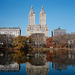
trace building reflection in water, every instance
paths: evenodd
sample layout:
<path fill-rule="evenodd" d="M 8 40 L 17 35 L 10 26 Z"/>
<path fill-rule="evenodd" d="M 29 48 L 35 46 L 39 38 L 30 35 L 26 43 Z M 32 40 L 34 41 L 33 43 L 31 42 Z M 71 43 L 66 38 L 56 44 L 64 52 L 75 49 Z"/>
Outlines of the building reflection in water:
<path fill-rule="evenodd" d="M 29 64 L 29 62 L 26 63 L 26 71 L 28 75 L 47 75 L 49 71 L 49 63 L 46 59 L 46 54 L 40 53 L 35 53 L 33 56 L 32 60 Z"/>
<path fill-rule="evenodd" d="M 6 72 L 11 71 L 11 72 L 14 71 L 12 72 L 19 71 L 20 67 L 20 65 L 13 61 L 12 53 L 3 51 L 0 51 L 0 71 L 2 72 L 6 71 L 4 72 L 8 71 Z"/>
<path fill-rule="evenodd" d="M 61 70 L 67 70 L 67 65 L 63 65 L 54 63 L 52 63 L 52 68 L 56 69 L 54 70 L 59 70 L 61 73 Z"/>
<path fill-rule="evenodd" d="M 68 58 L 67 62 L 68 60 L 68 65 L 72 65 L 72 67 L 75 67 L 75 51 L 68 51 Z"/>
<path fill-rule="evenodd" d="M 75 67 L 75 51 L 71 51 L 70 49 L 70 51 L 64 50 L 51 50 L 45 53 L 39 52 L 36 53 L 36 52 L 32 54 L 32 56 L 28 58 L 27 55 L 24 60 L 24 58 L 25 54 L 24 56 L 20 55 L 22 56 L 15 58 L 17 59 L 18 58 L 19 59 L 20 57 L 20 61 L 19 62 L 21 63 L 19 64 L 17 64 L 18 62 L 16 64 L 16 61 L 13 61 L 13 55 L 12 54 L 14 53 L 10 52 L 0 51 L 0 69 L 1 73 L 3 71 L 9 71 L 13 72 L 11 71 L 15 72 L 20 70 L 20 65 L 21 64 L 24 63 L 25 64 L 26 62 L 26 69 L 27 75 L 47 75 L 49 71 L 49 62 L 52 62 L 52 68 L 59 71 L 66 70 L 68 69 L 68 66 L 73 67 Z M 23 67 L 22 65 L 21 67 Z"/>
<path fill-rule="evenodd" d="M 46 53 L 47 57 L 46 59 L 51 62 L 52 62 L 52 68 L 54 68 L 56 70 L 62 71 L 63 70 L 67 70 L 67 67 L 70 66 L 75 67 L 75 51 L 73 51 L 69 50 L 71 51 L 59 50 L 57 51 L 49 51 Z"/>

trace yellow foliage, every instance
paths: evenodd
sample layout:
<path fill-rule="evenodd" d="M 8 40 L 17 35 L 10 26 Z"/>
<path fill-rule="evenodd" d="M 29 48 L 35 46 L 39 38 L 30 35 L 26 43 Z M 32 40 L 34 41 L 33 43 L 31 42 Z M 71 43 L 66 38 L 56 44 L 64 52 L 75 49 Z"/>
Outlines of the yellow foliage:
<path fill-rule="evenodd" d="M 13 60 L 19 64 L 24 63 L 29 61 L 29 59 L 26 59 L 26 56 L 24 52 L 19 50 L 15 50 L 15 53 L 13 55 Z"/>
<path fill-rule="evenodd" d="M 25 48 L 25 47 L 27 43 L 28 40 L 30 43 L 31 39 L 32 38 L 23 36 L 19 36 L 15 38 L 14 37 L 13 44 L 12 45 L 17 49 L 21 49 Z"/>

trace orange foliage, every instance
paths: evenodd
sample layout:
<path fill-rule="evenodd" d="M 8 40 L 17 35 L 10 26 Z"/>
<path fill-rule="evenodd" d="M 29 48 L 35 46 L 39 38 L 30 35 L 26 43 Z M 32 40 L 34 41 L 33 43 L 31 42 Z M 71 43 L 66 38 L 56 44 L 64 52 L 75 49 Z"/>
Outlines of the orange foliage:
<path fill-rule="evenodd" d="M 45 58 L 49 61 L 52 62 L 54 57 L 54 52 L 52 52 L 48 51 L 46 54 L 47 57 Z"/>
<path fill-rule="evenodd" d="M 46 39 L 46 46 L 47 48 L 51 47 L 55 47 L 54 44 L 55 44 L 52 37 L 50 37 Z"/>
<path fill-rule="evenodd" d="M 58 55 L 58 56 L 67 54 L 67 51 L 63 50 L 58 50 L 57 52 L 56 50 L 56 55 Z"/>

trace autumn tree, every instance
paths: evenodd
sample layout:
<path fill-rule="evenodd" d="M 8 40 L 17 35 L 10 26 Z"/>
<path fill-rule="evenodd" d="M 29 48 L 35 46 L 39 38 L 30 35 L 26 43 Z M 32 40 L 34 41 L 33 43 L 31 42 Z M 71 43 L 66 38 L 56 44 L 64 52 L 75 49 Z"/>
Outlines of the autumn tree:
<path fill-rule="evenodd" d="M 46 46 L 47 48 L 54 47 L 55 47 L 55 43 L 52 37 L 50 37 L 46 39 Z"/>
<path fill-rule="evenodd" d="M 15 48 L 16 49 L 25 49 L 29 48 L 29 47 L 31 44 L 31 38 L 23 36 L 17 36 L 19 37 L 15 37 L 13 41 L 13 44 L 12 44 Z"/>

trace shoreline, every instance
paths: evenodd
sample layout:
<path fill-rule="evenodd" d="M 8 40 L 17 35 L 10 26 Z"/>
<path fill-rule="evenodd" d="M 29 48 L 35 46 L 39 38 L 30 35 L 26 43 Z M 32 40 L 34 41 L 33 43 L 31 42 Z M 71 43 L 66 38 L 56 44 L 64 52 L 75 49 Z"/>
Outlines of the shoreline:
<path fill-rule="evenodd" d="M 45 48 L 41 47 L 43 48 L 33 48 L 32 52 L 33 51 L 39 51 L 43 52 L 44 51 L 57 50 L 74 50 L 75 52 L 75 49 L 71 48 L 73 49 L 69 48 Z M 12 51 L 19 50 L 21 49 L 16 49 L 13 47 L 7 47 L 5 48 L 0 48 L 0 50 Z"/>

